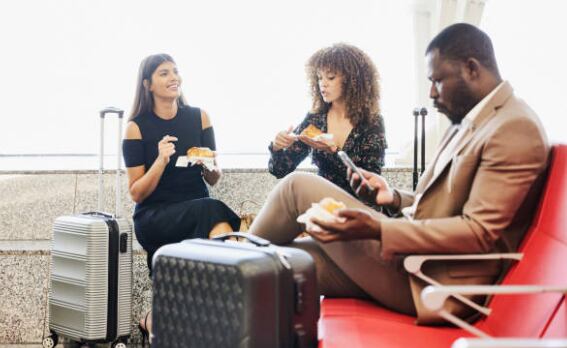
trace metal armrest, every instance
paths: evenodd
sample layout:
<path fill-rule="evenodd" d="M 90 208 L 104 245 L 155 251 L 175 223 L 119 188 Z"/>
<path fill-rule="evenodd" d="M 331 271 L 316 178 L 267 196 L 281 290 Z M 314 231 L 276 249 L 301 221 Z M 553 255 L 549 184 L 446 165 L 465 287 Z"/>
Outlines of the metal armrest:
<path fill-rule="evenodd" d="M 429 309 L 435 311 L 442 309 L 444 303 L 448 297 L 455 294 L 470 295 L 482 295 L 505 294 L 523 294 L 546 293 L 552 292 L 559 293 L 567 293 L 567 286 L 524 285 L 464 285 L 462 286 L 428 286 L 422 291 L 421 296 L 425 306 Z"/>
<path fill-rule="evenodd" d="M 567 348 L 567 339 L 522 339 L 512 338 L 490 339 L 471 339 L 459 338 L 452 344 L 451 348 Z"/>
<path fill-rule="evenodd" d="M 413 255 L 409 256 L 404 259 L 404 266 L 407 272 L 419 278 L 428 284 L 431 285 L 441 286 L 441 284 L 432 278 L 424 274 L 421 270 L 422 265 L 427 261 L 448 261 L 471 260 L 495 260 L 502 259 L 521 260 L 524 254 L 520 253 L 495 253 L 493 254 L 476 254 L 454 255 Z M 491 310 L 489 308 L 482 306 L 459 294 L 455 294 L 452 296 L 465 304 L 485 315 L 489 315 Z"/>
<path fill-rule="evenodd" d="M 561 293 L 567 293 L 567 286 L 524 285 L 466 285 L 462 286 L 428 286 L 422 291 L 421 296 L 423 303 L 429 310 L 437 312 L 443 318 L 461 328 L 480 337 L 490 338 L 489 335 L 443 309 L 445 302 L 449 296 L 462 295 L 482 295 L 505 294 L 529 294 L 554 292 Z"/>
<path fill-rule="evenodd" d="M 407 256 L 404 260 L 404 266 L 407 271 L 411 273 L 419 272 L 424 262 L 437 260 L 446 261 L 473 260 L 491 260 L 504 259 L 521 260 L 523 256 L 523 253 L 492 253 L 490 254 L 464 254 L 432 255 L 413 255 Z"/>

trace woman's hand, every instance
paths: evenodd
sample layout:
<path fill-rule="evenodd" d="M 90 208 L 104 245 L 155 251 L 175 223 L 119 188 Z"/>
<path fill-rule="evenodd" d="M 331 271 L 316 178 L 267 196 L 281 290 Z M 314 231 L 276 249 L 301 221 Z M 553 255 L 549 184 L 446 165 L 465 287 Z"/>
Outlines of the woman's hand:
<path fill-rule="evenodd" d="M 158 143 L 158 155 L 148 170 L 144 164 L 134 167 L 127 168 L 128 178 L 128 185 L 130 194 L 133 200 L 137 203 L 141 203 L 154 192 L 169 161 L 171 156 L 175 153 L 175 145 L 171 142 L 178 141 L 176 137 L 166 135 Z M 137 125 L 133 122 L 129 122 L 127 132 L 126 139 L 142 139 Z"/>
<path fill-rule="evenodd" d="M 164 165 L 168 164 L 170 160 L 170 158 L 175 152 L 175 145 L 173 142 L 177 141 L 179 139 L 176 137 L 167 135 L 162 138 L 162 140 L 158 142 L 158 159 L 160 159 Z"/>
<path fill-rule="evenodd" d="M 274 151 L 278 151 L 287 148 L 293 144 L 296 140 L 296 136 L 289 134 L 292 132 L 293 128 L 291 125 L 287 130 L 283 130 L 277 133 L 276 137 L 275 138 L 272 142 L 272 147 Z"/>
<path fill-rule="evenodd" d="M 323 141 L 316 141 L 304 135 L 300 135 L 299 134 L 298 139 L 309 146 L 320 151 L 322 151 L 330 153 L 334 153 L 338 150 L 337 146 L 333 144 L 329 144 Z"/>
<path fill-rule="evenodd" d="M 203 169 L 202 170 L 203 176 L 205 180 L 208 184 L 212 186 L 216 184 L 220 178 L 222 174 L 221 170 L 218 166 L 216 160 L 217 155 L 216 151 L 213 151 L 214 161 L 214 166 L 211 168 L 206 167 L 204 164 L 202 160 L 198 160 L 194 163 L 197 165 L 201 165 Z"/>
<path fill-rule="evenodd" d="M 214 168 L 209 169 L 206 167 L 203 168 L 203 176 L 205 180 L 209 185 L 213 186 L 217 183 L 221 176 L 221 171 L 219 167 L 215 164 Z"/>

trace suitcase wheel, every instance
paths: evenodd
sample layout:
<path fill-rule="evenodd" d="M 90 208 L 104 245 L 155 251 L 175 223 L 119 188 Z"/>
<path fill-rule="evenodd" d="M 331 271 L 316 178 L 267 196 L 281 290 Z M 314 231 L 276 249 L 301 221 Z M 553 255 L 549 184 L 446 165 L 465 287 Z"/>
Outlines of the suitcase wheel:
<path fill-rule="evenodd" d="M 111 345 L 111 348 L 127 348 L 126 343 L 121 340 L 116 340 L 118 341 L 114 341 Z"/>
<path fill-rule="evenodd" d="M 54 332 L 52 331 L 50 336 L 44 338 L 42 342 L 42 347 L 45 348 L 51 348 L 55 347 L 58 343 L 58 335 Z"/>

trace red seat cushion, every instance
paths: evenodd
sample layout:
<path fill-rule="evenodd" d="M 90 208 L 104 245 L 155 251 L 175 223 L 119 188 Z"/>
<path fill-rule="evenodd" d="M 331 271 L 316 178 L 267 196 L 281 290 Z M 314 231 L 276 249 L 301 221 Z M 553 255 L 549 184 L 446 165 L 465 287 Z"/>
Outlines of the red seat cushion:
<path fill-rule="evenodd" d="M 544 333 L 543 337 L 548 338 L 563 338 L 567 337 L 567 308 L 566 301 L 565 297 L 564 297 L 558 309 L 549 325 Z"/>
<path fill-rule="evenodd" d="M 319 348 L 370 347 L 413 347 L 419 342 L 423 342 L 426 347 L 449 347 L 458 337 L 470 337 L 471 335 L 460 329 L 449 327 L 436 327 L 416 326 L 414 317 L 397 313 L 367 301 L 351 299 L 324 299 L 321 303 L 321 319 L 319 323 Z"/>

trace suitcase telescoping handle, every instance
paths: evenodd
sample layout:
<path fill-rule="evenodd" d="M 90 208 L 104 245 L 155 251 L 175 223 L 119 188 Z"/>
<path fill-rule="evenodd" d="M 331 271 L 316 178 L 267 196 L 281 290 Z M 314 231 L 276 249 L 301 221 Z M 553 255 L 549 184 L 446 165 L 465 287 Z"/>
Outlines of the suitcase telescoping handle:
<path fill-rule="evenodd" d="M 224 241 L 231 238 L 232 237 L 242 238 L 246 239 L 257 246 L 264 247 L 266 247 L 270 245 L 269 241 L 260 237 L 248 233 L 236 232 L 231 232 L 233 233 L 228 233 L 220 235 L 216 237 L 212 238 L 213 240 Z"/>
<path fill-rule="evenodd" d="M 99 177 L 98 184 L 99 182 L 98 193 L 98 211 L 103 211 L 104 199 L 103 171 L 104 153 L 104 120 L 107 114 L 117 114 L 118 118 L 118 145 L 117 156 L 116 179 L 116 185 L 115 192 L 116 190 L 115 209 L 115 216 L 119 218 L 121 203 L 121 184 L 120 180 L 121 158 L 121 146 L 122 126 L 122 122 L 124 111 L 114 107 L 108 107 L 100 111 L 100 143 L 99 166 Z"/>
<path fill-rule="evenodd" d="M 420 176 L 422 175 L 425 169 L 425 117 L 428 113 L 426 107 L 416 108 L 413 111 L 413 115 L 415 120 L 414 129 L 414 148 L 413 175 L 413 190 L 415 190 Z M 418 119 L 421 115 L 421 171 L 418 170 Z"/>

